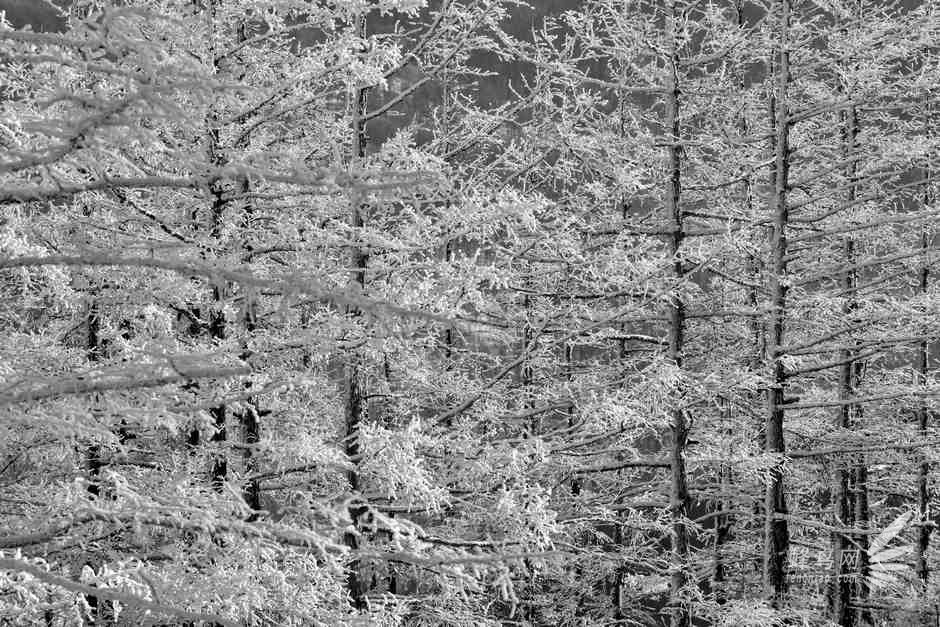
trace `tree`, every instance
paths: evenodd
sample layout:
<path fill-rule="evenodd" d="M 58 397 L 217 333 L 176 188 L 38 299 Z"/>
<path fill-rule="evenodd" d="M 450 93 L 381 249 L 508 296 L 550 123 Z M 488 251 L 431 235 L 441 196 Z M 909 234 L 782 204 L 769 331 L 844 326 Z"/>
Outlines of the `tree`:
<path fill-rule="evenodd" d="M 543 3 L 537 12 L 500 0 L 310 2 L 290 0 L 98 1 L 69 3 L 59 33 L 2 26 L 0 40 L 6 79 L 0 132 L 0 377 L 2 517 L 0 619 L 28 624 L 128 623 L 478 625 L 896 623 L 932 621 L 932 493 L 937 389 L 932 375 L 934 178 L 935 9 L 864 2 L 619 2 Z"/>
<path fill-rule="evenodd" d="M 399 141 L 371 164 L 359 162 L 348 168 L 332 159 L 362 114 L 356 107 L 329 113 L 335 86 L 383 83 L 386 70 L 399 66 L 398 34 L 370 43 L 349 30 L 351 5 L 308 12 L 306 5 L 287 3 L 245 4 L 232 1 L 186 6 L 178 21 L 172 7 L 143 6 L 72 13 L 70 30 L 61 36 L 4 30 L 8 58 L 24 68 L 15 76 L 19 98 L 5 102 L 12 120 L 35 118 L 39 123 L 11 133 L 3 201 L 25 212 L 9 222 L 9 268 L 75 268 L 49 271 L 61 286 L 57 293 L 22 276 L 20 286 L 64 303 L 53 324 L 70 341 L 66 314 L 78 296 L 66 285 L 103 266 L 88 289 L 96 295 L 87 333 L 103 366 L 55 384 L 20 379 L 5 400 L 11 407 L 50 398 L 53 405 L 35 409 L 55 434 L 71 399 L 100 394 L 107 407 L 105 430 L 79 419 L 80 431 L 92 440 L 93 487 L 85 499 L 63 484 L 58 498 L 72 522 L 55 523 L 40 535 L 8 536 L 6 547 L 42 545 L 90 525 L 121 529 L 143 526 L 125 556 L 164 546 L 169 568 L 152 567 L 161 597 L 174 599 L 164 610 L 225 607 L 229 616 L 248 617 L 264 602 L 269 615 L 295 622 L 314 609 L 321 615 L 349 613 L 339 586 L 346 549 L 334 539 L 344 520 L 341 495 L 319 492 L 316 503 L 277 496 L 269 481 L 316 469 L 319 482 L 346 471 L 341 452 L 331 447 L 338 405 L 310 391 L 331 387 L 323 357 L 332 347 L 370 339 L 342 322 L 344 309 L 390 319 L 405 313 L 406 324 L 433 319 L 332 283 L 346 264 L 346 242 L 371 234 L 356 228 L 336 238 L 335 211 L 352 197 L 382 204 L 407 181 L 411 193 L 397 195 L 403 202 L 430 196 L 428 158 Z M 319 586 L 300 607 L 286 604 L 292 582 L 259 584 L 283 568 L 309 573 L 301 586 Z M 11 375 L 54 374 L 26 358 Z M 320 32 L 307 47 L 297 47 L 294 34 L 305 28 Z M 97 578 L 133 566 L 111 560 L 98 568 Z M 44 203 L 55 203 L 54 220 L 35 220 Z M 413 545 L 416 527 L 392 525 L 400 547 L 402 528 Z M 119 255 L 97 232 L 109 233 L 129 253 Z M 412 14 L 419 4 L 375 5 Z M 85 212 L 81 226 L 50 231 Z M 11 530 L 40 514 L 26 509 Z M 269 552 L 256 557 L 248 549 L 260 540 Z M 305 421 L 310 412 L 326 411 L 323 423 Z M 13 439 L 27 448 L 33 427 Z M 13 337 L 6 352 L 20 351 L 23 337 Z M 408 168 L 401 173 L 383 163 L 395 159 Z M 362 145 L 362 125 L 357 123 L 353 145 Z M 131 431 L 133 447 L 114 434 Z M 230 600 L 248 592 L 250 601 L 233 605 Z M 297 338 L 298 319 L 306 317 L 306 327 Z M 305 200 L 301 213 L 291 196 Z M 54 436 L 48 446 L 68 445 Z M 154 24 L 170 25 L 156 36 Z M 214 580 L 214 590 L 195 583 Z"/>

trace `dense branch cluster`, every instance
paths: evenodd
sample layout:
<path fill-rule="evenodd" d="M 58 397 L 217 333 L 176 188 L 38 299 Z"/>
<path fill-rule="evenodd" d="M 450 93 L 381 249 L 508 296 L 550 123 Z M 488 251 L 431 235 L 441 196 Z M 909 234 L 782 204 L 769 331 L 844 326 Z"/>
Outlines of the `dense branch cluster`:
<path fill-rule="evenodd" d="M 0 624 L 432 625 L 933 625 L 940 619 L 935 530 L 938 429 L 936 176 L 940 19 L 936 3 L 863 0 L 584 0 L 564 10 L 503 0 L 79 0 L 63 3 L 58 27 L 0 26 Z"/>

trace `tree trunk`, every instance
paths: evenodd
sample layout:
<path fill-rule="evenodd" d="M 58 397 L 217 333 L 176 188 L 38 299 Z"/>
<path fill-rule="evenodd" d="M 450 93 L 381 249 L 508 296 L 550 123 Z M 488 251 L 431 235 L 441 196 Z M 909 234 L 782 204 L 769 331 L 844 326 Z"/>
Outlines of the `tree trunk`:
<path fill-rule="evenodd" d="M 734 508 L 735 501 L 732 493 L 734 485 L 734 475 L 731 463 L 721 463 L 718 472 L 718 479 L 721 493 L 715 504 L 718 512 L 715 522 L 714 546 L 711 587 L 714 600 L 720 605 L 728 600 L 728 594 L 726 578 L 725 547 L 734 537 L 735 516 L 730 513 Z M 755 373 L 760 371 L 763 353 L 762 341 L 763 329 L 757 316 L 749 318 L 747 325 L 753 341 L 754 352 L 745 357 L 745 367 Z M 747 305 L 756 310 L 759 305 L 759 295 L 757 287 L 761 274 L 758 254 L 752 254 L 747 261 L 747 272 L 753 285 L 747 288 Z M 746 173 L 742 179 L 741 192 L 746 214 L 752 216 L 752 178 Z M 722 398 L 722 412 L 727 425 L 726 434 L 730 443 L 734 434 L 734 412 L 730 399 Z M 743 0 L 736 0 L 734 6 L 737 26 L 742 30 L 746 27 Z M 749 126 L 746 108 L 743 108 L 736 122 L 742 138 L 749 135 Z M 746 78 L 744 70 L 738 69 L 736 77 L 736 87 L 742 95 L 746 89 Z M 762 433 L 762 426 L 756 431 Z"/>
<path fill-rule="evenodd" d="M 244 408 L 238 415 L 244 449 L 244 473 L 250 476 L 257 471 L 257 461 L 255 447 L 261 440 L 261 419 L 267 412 L 261 411 L 257 397 L 250 396 L 244 400 Z M 243 300 L 242 320 L 245 334 L 240 359 L 247 364 L 253 355 L 249 347 L 251 338 L 257 326 L 257 306 L 256 295 L 251 288 L 243 287 L 241 296 Z M 249 179 L 243 179 L 239 186 L 239 193 L 245 199 L 241 214 L 242 244 L 242 253 L 249 256 L 254 250 L 251 240 L 255 207 L 248 195 L 252 192 Z M 242 496 L 248 506 L 254 512 L 248 516 L 248 521 L 257 520 L 257 512 L 262 509 L 260 484 L 258 480 L 249 480 L 243 488 Z M 238 24 L 236 41 L 243 44 L 248 38 L 248 18 L 244 17 Z M 251 138 L 250 133 L 244 133 L 235 146 L 238 150 L 249 148 Z M 249 393 L 252 385 L 249 379 L 244 386 Z M 221 222 L 216 222 L 216 226 L 220 226 Z"/>
<path fill-rule="evenodd" d="M 209 474 L 210 482 L 217 490 L 221 490 L 227 475 L 228 465 L 224 444 L 227 439 L 227 409 L 223 404 L 209 409 L 209 413 L 212 417 L 213 429 L 210 442 L 217 445 L 218 450 L 214 451 Z M 215 285 L 212 289 L 212 306 L 208 307 L 208 324 L 206 329 L 210 338 L 215 341 L 223 341 L 227 334 L 226 323 L 223 312 L 223 303 L 226 296 L 226 288 Z M 210 215 L 210 235 L 214 241 L 220 238 L 226 205 L 224 184 L 220 181 L 213 181 L 208 188 L 211 196 Z M 221 130 L 219 126 L 220 117 L 217 112 L 211 112 L 207 121 L 207 153 L 209 162 L 218 167 L 224 166 L 227 161 L 220 142 Z M 202 9 L 206 14 L 210 42 L 214 42 L 218 5 L 221 0 L 208 0 Z M 194 429 L 189 433 L 188 442 L 193 447 L 200 445 L 201 437 L 198 429 Z M 219 60 L 213 43 L 210 43 L 209 52 L 215 73 L 219 71 Z M 196 319 L 200 317 L 201 311 L 197 309 L 193 312 Z M 198 224 L 198 216 L 193 215 L 193 223 Z M 199 384 L 194 384 L 190 387 L 197 388 Z"/>
<path fill-rule="evenodd" d="M 252 475 L 257 469 L 254 446 L 260 441 L 261 431 L 260 419 L 262 414 L 256 398 L 252 396 L 245 400 L 245 408 L 239 417 L 241 422 L 243 443 L 245 447 L 244 451 L 245 475 Z M 256 304 L 250 291 L 245 291 L 244 318 L 246 337 L 241 357 L 242 361 L 248 361 L 252 354 L 248 348 L 250 337 L 256 326 Z M 258 480 L 249 480 L 243 490 L 243 497 L 249 508 L 256 512 L 262 509 L 260 484 Z M 246 382 L 245 387 L 250 389 L 252 383 Z M 256 519 L 256 514 L 251 514 L 250 520 Z"/>
<path fill-rule="evenodd" d="M 853 539 L 858 548 L 857 580 L 853 594 L 853 602 L 858 605 L 855 612 L 855 625 L 872 625 L 871 610 L 866 606 L 870 592 L 869 579 L 869 561 L 868 556 L 869 536 L 863 532 L 855 535 Z M 864 461 L 864 454 L 860 454 L 857 462 L 853 469 L 851 490 L 854 498 L 854 524 L 861 529 L 867 529 L 870 524 L 870 512 L 868 494 L 868 468 Z M 860 417 L 861 407 L 856 417 Z"/>
<path fill-rule="evenodd" d="M 728 600 L 727 590 L 725 560 L 725 545 L 732 539 L 734 520 L 734 515 L 729 513 L 734 507 L 734 500 L 732 496 L 734 478 L 731 464 L 723 462 L 719 465 L 718 472 L 719 495 L 715 500 L 715 509 L 713 560 L 711 581 L 712 595 L 717 604 L 722 605 Z M 726 432 L 729 443 L 733 435 L 731 426 L 733 418 L 733 413 L 730 403 L 727 399 L 721 398 L 723 421 L 730 426 Z M 729 456 L 732 451 L 728 450 Z"/>
<path fill-rule="evenodd" d="M 669 134 L 669 144 L 667 149 L 669 178 L 665 198 L 665 209 L 671 221 L 673 230 L 669 248 L 672 258 L 672 272 L 675 283 L 670 312 L 669 346 L 668 357 L 677 369 L 682 370 L 686 321 L 685 303 L 682 294 L 685 272 L 682 245 L 685 236 L 683 210 L 681 206 L 681 175 L 682 159 L 678 73 L 679 67 L 675 1 L 669 0 L 666 10 L 666 36 L 670 52 L 669 73 L 665 93 L 665 115 L 664 126 Z M 671 620 L 672 627 L 688 627 L 691 623 L 691 610 L 686 588 L 689 584 L 689 541 L 688 530 L 689 496 L 685 460 L 685 453 L 689 431 L 688 419 L 681 398 L 676 398 L 677 407 L 672 410 L 672 444 L 670 454 L 671 483 L 670 506 L 674 562 L 671 579 L 670 600 L 673 606 Z"/>
<path fill-rule="evenodd" d="M 788 211 L 789 123 L 788 114 L 790 0 L 777 0 L 779 45 L 774 79 L 775 85 L 773 100 L 774 120 L 774 145 L 773 192 L 770 203 L 773 220 L 769 282 L 771 302 L 771 319 L 767 349 L 770 371 L 770 384 L 766 393 L 765 452 L 776 457 L 781 457 L 785 450 L 784 431 L 784 405 L 785 373 L 779 350 L 783 345 L 787 295 L 786 271 Z M 775 461 L 768 475 L 764 497 L 765 519 L 763 557 L 763 575 L 765 594 L 773 607 L 781 608 L 787 589 L 787 565 L 789 538 L 788 526 L 784 517 L 787 511 L 784 490 L 782 461 Z"/>
<path fill-rule="evenodd" d="M 856 575 L 861 575 L 861 557 L 853 539 L 848 534 L 835 532 L 832 537 L 833 547 L 833 579 L 830 597 L 831 620 L 839 626 L 850 627 L 855 624 L 856 613 L 852 608 L 852 596 L 858 586 L 853 584 Z M 856 468 L 849 468 L 849 459 L 838 460 L 833 495 L 834 527 L 852 527 L 856 525 L 856 512 L 852 502 L 857 503 L 854 492 L 858 487 L 855 483 Z M 857 395 L 860 364 L 853 359 L 857 351 L 853 348 L 844 348 L 840 353 L 839 400 L 844 401 Z M 856 177 L 856 168 L 852 158 L 856 151 L 856 141 L 858 125 L 856 112 L 854 107 L 842 115 L 843 155 L 847 162 L 847 178 L 853 182 Z M 857 270 L 849 269 L 843 274 L 841 286 L 846 296 L 841 311 L 849 320 L 858 307 L 855 289 L 857 285 Z M 846 432 L 855 427 L 862 407 L 855 404 L 846 404 L 841 407 L 836 427 Z M 856 263 L 855 239 L 849 235 L 843 241 L 843 258 L 847 268 L 853 268 Z M 847 203 L 854 203 L 856 193 L 854 185 L 849 185 Z"/>
<path fill-rule="evenodd" d="M 625 577 L 629 571 L 627 565 L 620 565 L 615 570 L 612 577 L 608 579 L 609 587 L 607 591 L 611 600 L 614 620 L 622 620 L 626 618 L 624 610 L 627 601 L 623 593 Z M 618 92 L 619 134 L 621 139 L 627 135 L 625 105 L 628 96 L 623 92 Z M 621 321 L 618 325 L 621 338 L 618 342 L 616 357 L 619 363 L 624 364 L 628 355 L 626 341 L 626 324 Z M 629 215 L 631 203 L 627 197 L 621 197 L 618 205 L 620 217 L 625 223 Z M 614 544 L 622 549 L 624 545 L 624 533 L 625 527 L 622 523 L 615 526 Z M 627 513 L 621 512 L 619 517 L 624 517 Z"/>
<path fill-rule="evenodd" d="M 928 598 L 930 575 L 928 556 L 933 525 L 930 512 L 931 491 L 930 486 L 930 463 L 924 459 L 918 464 L 917 487 L 918 518 L 920 525 L 918 529 L 915 560 L 915 570 L 919 583 L 921 597 Z M 917 382 L 925 386 L 929 373 L 929 342 L 923 341 L 918 348 L 917 371 Z M 931 411 L 922 404 L 917 411 L 918 435 L 923 440 L 927 439 L 931 421 Z M 926 264 L 920 269 L 919 285 L 921 293 L 926 295 L 929 285 L 929 271 Z M 922 238 L 922 246 L 925 250 L 929 245 L 929 239 L 925 228 Z"/>
<path fill-rule="evenodd" d="M 918 529 L 915 560 L 915 570 L 919 583 L 919 592 L 925 605 L 922 619 L 923 625 L 933 625 L 934 613 L 926 610 L 926 602 L 929 598 L 930 569 L 928 559 L 928 554 L 933 526 L 930 510 L 931 491 L 930 484 L 930 465 L 925 455 L 918 466 L 917 485 L 918 518 L 920 525 Z M 930 280 L 927 252 L 931 245 L 928 227 L 923 227 L 921 235 L 921 248 L 924 253 L 923 264 L 919 270 L 919 290 L 924 299 L 928 293 Z M 922 341 L 918 348 L 916 368 L 916 381 L 919 385 L 926 386 L 930 372 L 930 363 L 929 359 L 930 345 L 929 341 Z M 932 411 L 922 404 L 917 409 L 918 436 L 922 439 L 926 439 L 931 425 Z M 923 169 L 924 190 L 922 198 L 923 208 L 929 207 L 933 201 L 931 190 L 931 164 L 929 154 Z M 925 128 L 930 129 L 930 103 L 925 101 Z"/>
<path fill-rule="evenodd" d="M 96 300 L 92 300 L 89 306 L 87 321 L 86 346 L 86 355 L 89 362 L 93 364 L 100 362 L 103 357 L 103 348 L 101 340 L 100 307 Z M 88 475 L 87 493 L 96 501 L 101 495 L 101 487 L 99 482 L 101 471 L 105 465 L 102 459 L 101 445 L 91 444 L 86 452 L 86 460 Z M 111 602 L 90 594 L 85 596 L 92 624 L 107 623 L 112 616 Z M 101 567 L 101 560 L 97 557 L 90 556 L 84 564 L 96 569 Z M 100 414 L 100 410 L 96 406 L 92 414 Z M 94 403 L 98 405 L 99 397 L 96 393 Z"/>
<path fill-rule="evenodd" d="M 359 354 L 349 354 L 344 376 L 345 453 L 356 464 L 360 454 L 359 439 L 359 429 L 366 406 L 365 394 L 361 386 L 362 375 Z M 365 157 L 367 141 L 365 117 L 368 101 L 368 88 L 364 87 L 357 90 L 355 97 L 352 129 L 353 145 L 351 165 L 359 165 Z M 353 607 L 360 610 L 366 608 L 367 585 L 360 560 L 352 559 L 347 576 L 347 587 Z M 358 246 L 353 246 L 350 253 L 349 285 L 360 292 L 365 286 L 365 274 L 369 256 Z M 368 509 L 361 504 L 355 502 L 347 509 L 354 529 L 344 535 L 344 541 L 351 551 L 357 551 L 361 545 L 360 525 L 361 519 Z M 350 229 L 357 237 L 363 228 L 362 200 L 358 193 L 353 190 L 350 197 Z M 355 468 L 346 473 L 350 487 L 355 499 L 361 488 L 359 473 Z M 360 37 L 365 38 L 367 34 L 367 20 L 364 12 L 357 18 Z M 352 304 L 346 307 L 347 316 L 358 317 L 361 312 Z"/>
<path fill-rule="evenodd" d="M 227 475 L 228 463 L 224 445 L 227 439 L 227 409 L 225 405 L 220 405 L 209 410 L 213 420 L 214 430 L 210 440 L 219 447 L 215 452 L 210 473 L 211 484 L 220 491 Z M 227 332 L 223 309 L 227 288 L 222 286 L 216 286 L 212 289 L 214 305 L 210 310 L 209 319 L 209 333 L 212 340 L 221 341 L 226 337 Z M 211 211 L 211 235 L 214 241 L 218 241 L 221 236 L 224 213 L 227 203 L 224 197 L 225 191 L 222 181 L 215 181 L 209 186 L 212 198 Z M 221 142 L 220 115 L 214 111 L 210 117 L 210 125 L 208 133 L 208 151 L 210 162 L 217 167 L 223 167 L 227 161 Z M 219 0 L 208 0 L 209 35 L 211 39 L 210 52 L 215 73 L 219 72 L 219 59 L 214 48 L 215 30 Z"/>

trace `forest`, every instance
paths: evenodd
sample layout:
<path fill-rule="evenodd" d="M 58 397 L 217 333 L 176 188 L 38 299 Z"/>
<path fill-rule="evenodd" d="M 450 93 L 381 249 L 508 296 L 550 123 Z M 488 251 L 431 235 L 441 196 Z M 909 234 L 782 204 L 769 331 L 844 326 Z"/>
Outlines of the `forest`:
<path fill-rule="evenodd" d="M 633 626 L 940 626 L 940 371 L 939 176 L 940 3 L 930 0 L 51 0 L 0 1 L 0 625 L 518 627 Z"/>

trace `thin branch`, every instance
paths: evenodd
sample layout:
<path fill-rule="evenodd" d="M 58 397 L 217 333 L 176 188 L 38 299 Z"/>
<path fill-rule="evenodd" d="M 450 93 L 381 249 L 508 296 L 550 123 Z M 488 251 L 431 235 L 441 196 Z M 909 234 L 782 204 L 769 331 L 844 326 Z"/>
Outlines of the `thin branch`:
<path fill-rule="evenodd" d="M 248 367 L 234 367 L 232 368 L 203 368 L 188 370 L 180 374 L 157 376 L 145 379 L 120 377 L 108 380 L 76 378 L 48 386 L 0 395 L 0 406 L 44 400 L 61 396 L 99 392 L 150 388 L 207 378 L 226 378 L 251 374 L 252 369 Z"/>
<path fill-rule="evenodd" d="M 788 451 L 785 456 L 792 459 L 822 457 L 836 455 L 895 450 L 908 450 L 920 448 L 934 447 L 940 445 L 940 439 L 933 439 L 919 442 L 901 443 L 893 443 L 852 447 L 833 447 L 813 449 Z"/>
<path fill-rule="evenodd" d="M 671 467 L 671 463 L 667 460 L 661 459 L 639 459 L 635 460 L 625 461 L 612 464 L 581 468 L 576 470 L 575 474 L 580 475 L 604 472 L 609 472 L 633 468 L 667 468 Z"/>

